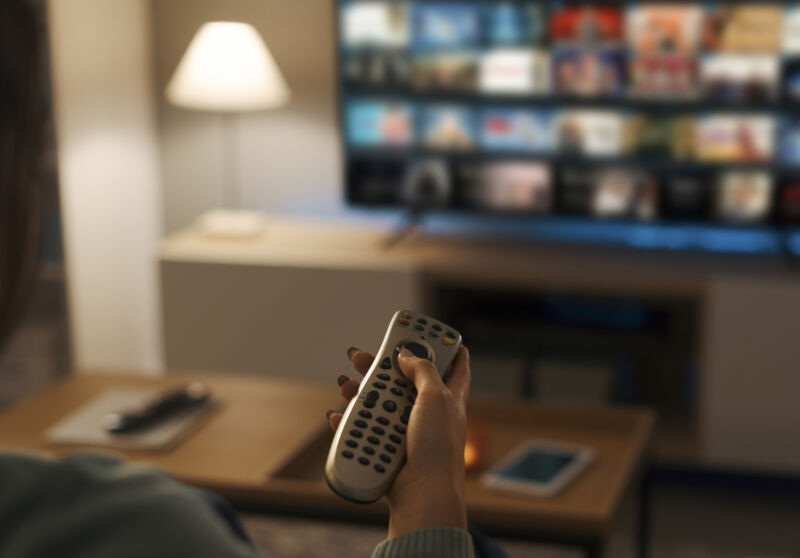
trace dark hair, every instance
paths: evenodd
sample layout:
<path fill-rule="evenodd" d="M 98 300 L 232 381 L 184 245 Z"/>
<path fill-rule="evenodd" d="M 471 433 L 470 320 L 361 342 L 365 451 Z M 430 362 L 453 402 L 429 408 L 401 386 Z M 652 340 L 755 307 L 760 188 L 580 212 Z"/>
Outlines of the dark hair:
<path fill-rule="evenodd" d="M 40 187 L 43 163 L 42 152 L 44 143 L 46 119 L 46 70 L 43 26 L 40 19 L 41 7 L 28 0 L 1 0 L 0 5 L 0 349 L 18 319 L 24 306 L 36 269 L 40 223 Z"/>

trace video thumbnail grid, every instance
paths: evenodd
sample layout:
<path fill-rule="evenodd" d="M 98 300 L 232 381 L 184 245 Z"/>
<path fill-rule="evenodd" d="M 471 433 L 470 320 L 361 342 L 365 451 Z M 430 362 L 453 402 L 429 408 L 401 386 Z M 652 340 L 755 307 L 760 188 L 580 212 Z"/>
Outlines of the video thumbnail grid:
<path fill-rule="evenodd" d="M 776 174 L 768 170 L 745 168 L 656 171 L 643 165 L 615 164 L 578 166 L 553 164 L 549 161 L 508 158 L 439 158 L 435 157 L 379 158 L 355 156 L 348 161 L 347 171 L 348 196 L 363 205 L 450 208 L 542 216 L 562 216 L 650 222 L 654 221 L 699 222 L 736 226 L 753 225 L 800 226 L 800 174 Z"/>
<path fill-rule="evenodd" d="M 800 100 L 800 3 L 736 2 L 669 3 L 651 2 L 597 2 L 515 0 L 499 1 L 462 1 L 340 0 L 340 49 L 342 77 L 348 88 L 400 89 L 418 93 L 435 92 L 557 98 L 699 100 L 748 103 Z"/>
<path fill-rule="evenodd" d="M 537 1 L 472 1 L 340 0 L 340 39 L 341 117 L 347 168 L 348 198 L 356 203 L 467 208 L 494 211 L 649 221 L 653 220 L 708 221 L 729 224 L 800 224 L 800 9 L 800 3 L 710 2 L 701 3 Z"/>

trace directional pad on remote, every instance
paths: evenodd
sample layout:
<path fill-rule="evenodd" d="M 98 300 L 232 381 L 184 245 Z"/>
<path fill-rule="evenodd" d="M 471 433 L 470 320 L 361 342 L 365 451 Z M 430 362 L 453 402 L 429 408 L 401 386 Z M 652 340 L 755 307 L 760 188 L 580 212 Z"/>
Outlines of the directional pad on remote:
<path fill-rule="evenodd" d="M 398 350 L 408 349 L 415 357 L 430 360 L 432 360 L 432 356 L 429 349 L 423 344 L 411 341 L 398 346 Z"/>

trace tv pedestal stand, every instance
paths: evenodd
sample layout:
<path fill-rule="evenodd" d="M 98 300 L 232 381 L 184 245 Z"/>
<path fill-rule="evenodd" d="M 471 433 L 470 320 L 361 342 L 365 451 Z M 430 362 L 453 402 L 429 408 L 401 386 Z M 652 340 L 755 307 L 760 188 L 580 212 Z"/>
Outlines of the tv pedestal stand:
<path fill-rule="evenodd" d="M 397 229 L 392 232 L 382 243 L 382 247 L 388 251 L 398 246 L 409 242 L 418 237 L 422 228 L 423 212 L 421 208 L 417 207 L 409 207 L 405 213 L 404 217 Z"/>

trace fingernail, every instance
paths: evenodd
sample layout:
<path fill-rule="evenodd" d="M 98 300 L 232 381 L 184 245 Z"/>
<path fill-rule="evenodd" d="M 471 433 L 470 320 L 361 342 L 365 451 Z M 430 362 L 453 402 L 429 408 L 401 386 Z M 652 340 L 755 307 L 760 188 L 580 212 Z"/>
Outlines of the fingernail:
<path fill-rule="evenodd" d="M 341 386 L 349 380 L 349 377 L 345 375 L 340 375 L 337 379 L 337 383 L 340 387 Z"/>
<path fill-rule="evenodd" d="M 347 349 L 347 354 L 348 358 L 352 360 L 352 357 L 354 353 L 359 351 L 360 350 L 356 347 L 355 347 L 352 346 Z"/>
<path fill-rule="evenodd" d="M 326 413 L 326 419 L 329 420 L 331 416 L 336 412 L 330 408 Z"/>
<path fill-rule="evenodd" d="M 414 354 L 408 349 L 404 347 L 400 352 L 399 355 L 400 356 L 404 358 L 413 358 Z"/>

